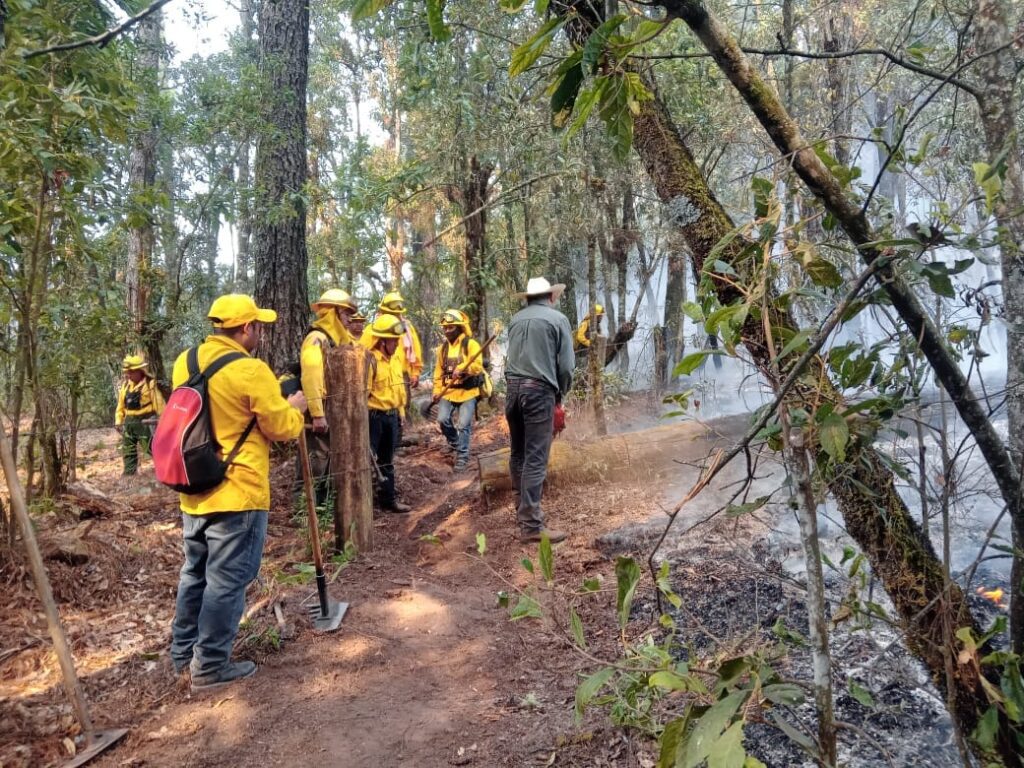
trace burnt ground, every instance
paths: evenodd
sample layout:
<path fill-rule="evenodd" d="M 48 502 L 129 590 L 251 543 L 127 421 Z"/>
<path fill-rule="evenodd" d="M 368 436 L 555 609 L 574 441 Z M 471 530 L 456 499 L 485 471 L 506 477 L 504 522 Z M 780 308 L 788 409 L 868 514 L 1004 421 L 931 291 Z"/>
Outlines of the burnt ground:
<path fill-rule="evenodd" d="M 554 552 L 557 585 L 573 587 L 590 578 L 602 579 L 602 589 L 579 606 L 588 642 L 588 657 L 573 651 L 558 594 L 538 591 L 551 609 L 544 619 L 510 620 L 497 595 L 540 585 L 519 563 L 537 550 L 517 542 L 509 497 L 480 498 L 472 474 L 453 476 L 433 426 L 414 429 L 422 442 L 404 451 L 397 464 L 401 496 L 415 507 L 411 515 L 376 518 L 374 549 L 330 570 L 332 595 L 352 605 L 338 634 L 314 635 L 304 607 L 312 594 L 303 531 L 290 505 L 291 461 L 282 455 L 273 475 L 275 501 L 260 584 L 254 585 L 249 604 L 266 606 L 245 624 L 235 652 L 262 665 L 254 678 L 206 695 L 193 695 L 170 673 L 166 650 L 180 555 L 180 526 L 174 495 L 153 484 L 151 471 L 129 484 L 119 479 L 115 433 L 104 430 L 87 434 L 80 476 L 125 504 L 128 511 L 88 522 L 88 560 L 75 566 L 55 559 L 47 562 L 96 724 L 131 728 L 129 738 L 94 764 L 101 766 L 249 766 L 315 764 L 326 766 L 653 766 L 658 750 L 649 738 L 617 728 L 596 708 L 577 724 L 572 711 L 576 684 L 602 660 L 618 656 L 613 559 L 623 553 L 643 559 L 664 524 L 662 492 L 690 486 L 711 447 L 736 439 L 746 419 L 719 420 L 707 440 L 697 441 L 663 477 L 546 491 L 549 522 L 571 534 Z M 779 566 L 778 544 L 768 545 L 777 510 L 711 521 L 682 537 L 670 536 L 661 552 L 672 564 L 674 586 L 685 602 L 676 617 L 694 654 L 743 653 L 778 641 L 772 630 L 781 616 L 787 629 L 807 631 L 800 583 Z M 896 764 L 957 765 L 941 703 L 890 630 L 855 631 L 847 621 L 834 632 L 838 716 L 851 726 L 840 734 L 843 757 L 852 765 L 884 765 L 877 742 Z M 56 765 L 73 749 L 77 728 L 63 694 L 42 615 L 23 563 L 7 559 L 0 568 L 0 766 Z M 770 766 L 798 766 L 807 759 L 777 728 L 752 722 L 747 725 L 746 748 Z M 652 589 L 645 578 L 636 600 L 629 636 L 637 639 L 658 625 Z M 42 540 L 80 525 L 76 509 L 63 504 L 38 517 Z M 721 503 L 724 491 L 711 489 L 686 507 L 675 527 L 681 531 Z M 474 440 L 478 452 L 504 444 L 503 422 L 494 418 L 480 422 Z M 797 646 L 781 662 L 788 678 L 810 680 L 810 657 Z M 813 733 L 813 708 L 806 704 L 786 712 L 786 718 Z M 846 691 L 850 676 L 871 693 L 875 704 L 867 708 Z M 644 420 L 628 406 L 612 419 Z M 279 604 L 286 624 L 281 628 L 270 605 Z M 477 554 L 477 536 L 487 539 L 483 557 Z M 833 591 L 840 595 L 847 585 L 837 577 Z M 682 704 L 666 701 L 665 713 Z"/>

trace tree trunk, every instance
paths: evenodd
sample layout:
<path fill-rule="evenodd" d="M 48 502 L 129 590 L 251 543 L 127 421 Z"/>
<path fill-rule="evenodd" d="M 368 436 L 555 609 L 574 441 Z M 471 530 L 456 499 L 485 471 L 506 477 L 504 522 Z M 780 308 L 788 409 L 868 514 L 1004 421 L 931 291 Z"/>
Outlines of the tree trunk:
<path fill-rule="evenodd" d="M 276 309 L 278 321 L 264 328 L 260 353 L 275 370 L 282 370 L 300 346 L 308 321 L 306 210 L 302 197 L 306 176 L 306 93 L 308 70 L 309 10 L 305 0 L 263 0 L 259 7 L 259 65 L 264 96 L 261 102 L 265 127 L 257 137 L 255 160 L 255 213 L 253 239 L 255 297 L 258 305 Z"/>
<path fill-rule="evenodd" d="M 252 185 L 250 161 L 251 144 L 250 137 L 246 136 L 241 140 L 236 167 L 236 204 L 237 252 L 234 279 L 234 290 L 248 294 L 250 289 L 252 217 L 251 203 L 252 199 Z M 243 50 L 243 63 L 248 64 L 255 64 L 257 59 L 253 38 L 255 23 L 255 13 L 254 0 L 241 0 L 240 5 L 241 35 Z"/>
<path fill-rule="evenodd" d="M 661 374 L 667 384 L 673 379 L 671 372 L 682 357 L 684 349 L 684 327 L 685 317 L 681 308 L 687 299 L 687 258 L 681 247 L 672 247 L 667 256 L 667 281 L 663 320 L 665 351 L 664 369 Z"/>
<path fill-rule="evenodd" d="M 986 147 L 992 163 L 1002 156 L 1004 168 L 1001 192 L 992 210 L 997 222 L 997 240 L 1000 249 L 1004 309 L 1003 316 L 1007 331 L 1007 362 L 1006 395 L 1010 449 L 1016 467 L 1024 460 L 1024 250 L 1024 172 L 1021 165 L 1021 152 L 1015 121 L 1021 107 L 1018 97 L 1018 69 L 1010 42 L 1016 31 L 1009 25 L 1012 17 L 1003 0 L 977 0 L 974 17 L 976 43 L 979 51 L 998 51 L 982 59 L 978 65 L 983 88 L 979 106 Z M 1011 596 L 1010 625 L 1013 648 L 1018 654 L 1024 651 L 1024 564 L 1019 553 L 1024 545 L 1024 510 L 1018 505 L 1013 520 L 1013 543 L 1017 552 L 1011 570 Z"/>
<path fill-rule="evenodd" d="M 495 166 L 489 162 L 481 163 L 477 155 L 469 156 L 460 188 L 449 188 L 448 196 L 450 200 L 460 206 L 465 217 L 462 221 L 465 239 L 462 263 L 464 294 L 472 327 L 479 338 L 487 337 L 487 285 L 489 277 L 489 268 L 486 251 L 487 202 L 489 197 L 490 182 Z"/>
<path fill-rule="evenodd" d="M 138 24 L 137 44 L 138 48 L 135 79 L 144 89 L 141 114 L 141 125 L 133 138 L 128 162 L 129 206 L 134 220 L 128 231 L 129 249 L 128 263 L 126 271 L 127 307 L 135 335 L 140 342 L 144 336 L 148 306 L 148 270 L 152 263 L 156 240 L 154 210 L 154 187 L 156 179 L 156 151 L 159 140 L 159 130 L 155 118 L 160 63 L 162 46 L 162 12 L 156 11 Z"/>

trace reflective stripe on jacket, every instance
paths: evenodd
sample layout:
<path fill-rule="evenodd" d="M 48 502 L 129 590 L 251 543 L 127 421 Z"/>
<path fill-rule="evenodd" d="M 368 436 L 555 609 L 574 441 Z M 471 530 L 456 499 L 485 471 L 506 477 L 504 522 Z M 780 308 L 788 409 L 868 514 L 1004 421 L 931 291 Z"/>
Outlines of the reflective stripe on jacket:
<path fill-rule="evenodd" d="M 156 384 L 155 380 L 147 376 L 137 383 L 126 380 L 122 385 L 119 391 L 118 401 L 115 413 L 115 425 L 122 425 L 128 416 L 141 417 L 152 415 L 158 415 L 164 411 L 165 401 Z M 137 409 L 127 408 L 126 399 L 129 394 L 138 392 L 140 405 Z"/>
<path fill-rule="evenodd" d="M 270 441 L 295 439 L 303 430 L 303 415 L 281 396 L 278 382 L 270 368 L 261 360 L 250 358 L 232 361 L 208 381 L 212 423 L 222 455 L 228 455 L 252 418 L 256 417 L 257 423 L 228 469 L 225 482 L 203 494 L 180 494 L 181 509 L 188 514 L 201 515 L 215 512 L 268 510 L 270 505 Z M 226 336 L 210 335 L 198 348 L 198 363 L 201 370 L 223 354 L 234 351 L 248 354 L 242 346 Z M 187 351 L 177 357 L 173 370 L 173 383 L 176 388 L 188 380 Z"/>
<path fill-rule="evenodd" d="M 454 370 L 463 372 L 469 377 L 479 375 L 484 372 L 482 355 L 478 355 L 481 345 L 475 339 L 469 338 L 466 344 L 466 353 L 463 357 L 462 350 L 465 335 L 461 335 L 455 342 L 448 344 L 447 360 L 459 360 Z M 444 365 L 442 359 L 445 344 L 440 344 L 435 351 L 435 365 L 433 379 L 433 396 L 437 397 L 450 381 L 444 379 Z M 461 403 L 480 396 L 480 389 L 476 387 L 467 389 L 452 387 L 444 395 L 444 399 L 454 403 Z M 475 356 L 477 357 L 467 368 L 467 362 Z"/>

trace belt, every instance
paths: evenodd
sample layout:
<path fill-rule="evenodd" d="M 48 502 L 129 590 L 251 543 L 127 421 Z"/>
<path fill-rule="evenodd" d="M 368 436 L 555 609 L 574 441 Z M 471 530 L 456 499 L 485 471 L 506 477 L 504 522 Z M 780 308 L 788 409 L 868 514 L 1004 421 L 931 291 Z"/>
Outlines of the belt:
<path fill-rule="evenodd" d="M 557 389 L 547 382 L 527 377 L 520 377 L 508 376 L 506 379 L 509 385 L 514 385 L 523 388 L 533 388 L 544 389 L 552 391 L 557 391 Z"/>
<path fill-rule="evenodd" d="M 385 410 L 369 408 L 371 415 L 390 416 L 396 416 L 400 415 L 400 409 L 393 409 Z"/>

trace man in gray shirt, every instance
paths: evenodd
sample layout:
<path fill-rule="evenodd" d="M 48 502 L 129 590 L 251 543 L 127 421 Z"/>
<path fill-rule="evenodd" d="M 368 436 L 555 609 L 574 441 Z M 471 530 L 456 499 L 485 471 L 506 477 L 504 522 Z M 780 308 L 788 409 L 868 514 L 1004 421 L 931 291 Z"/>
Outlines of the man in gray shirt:
<path fill-rule="evenodd" d="M 565 533 L 545 528 L 540 503 L 552 439 L 555 406 L 571 388 L 574 367 L 573 338 L 571 326 L 567 318 L 553 307 L 565 288 L 564 284 L 551 285 L 545 278 L 530 278 L 526 291 L 518 295 L 527 300 L 527 306 L 513 317 L 508 328 L 508 349 L 505 367 L 507 390 L 505 413 L 509 428 L 511 445 L 510 470 L 521 540 L 529 542 L 539 541 L 545 533 L 553 543 L 565 539 Z"/>

